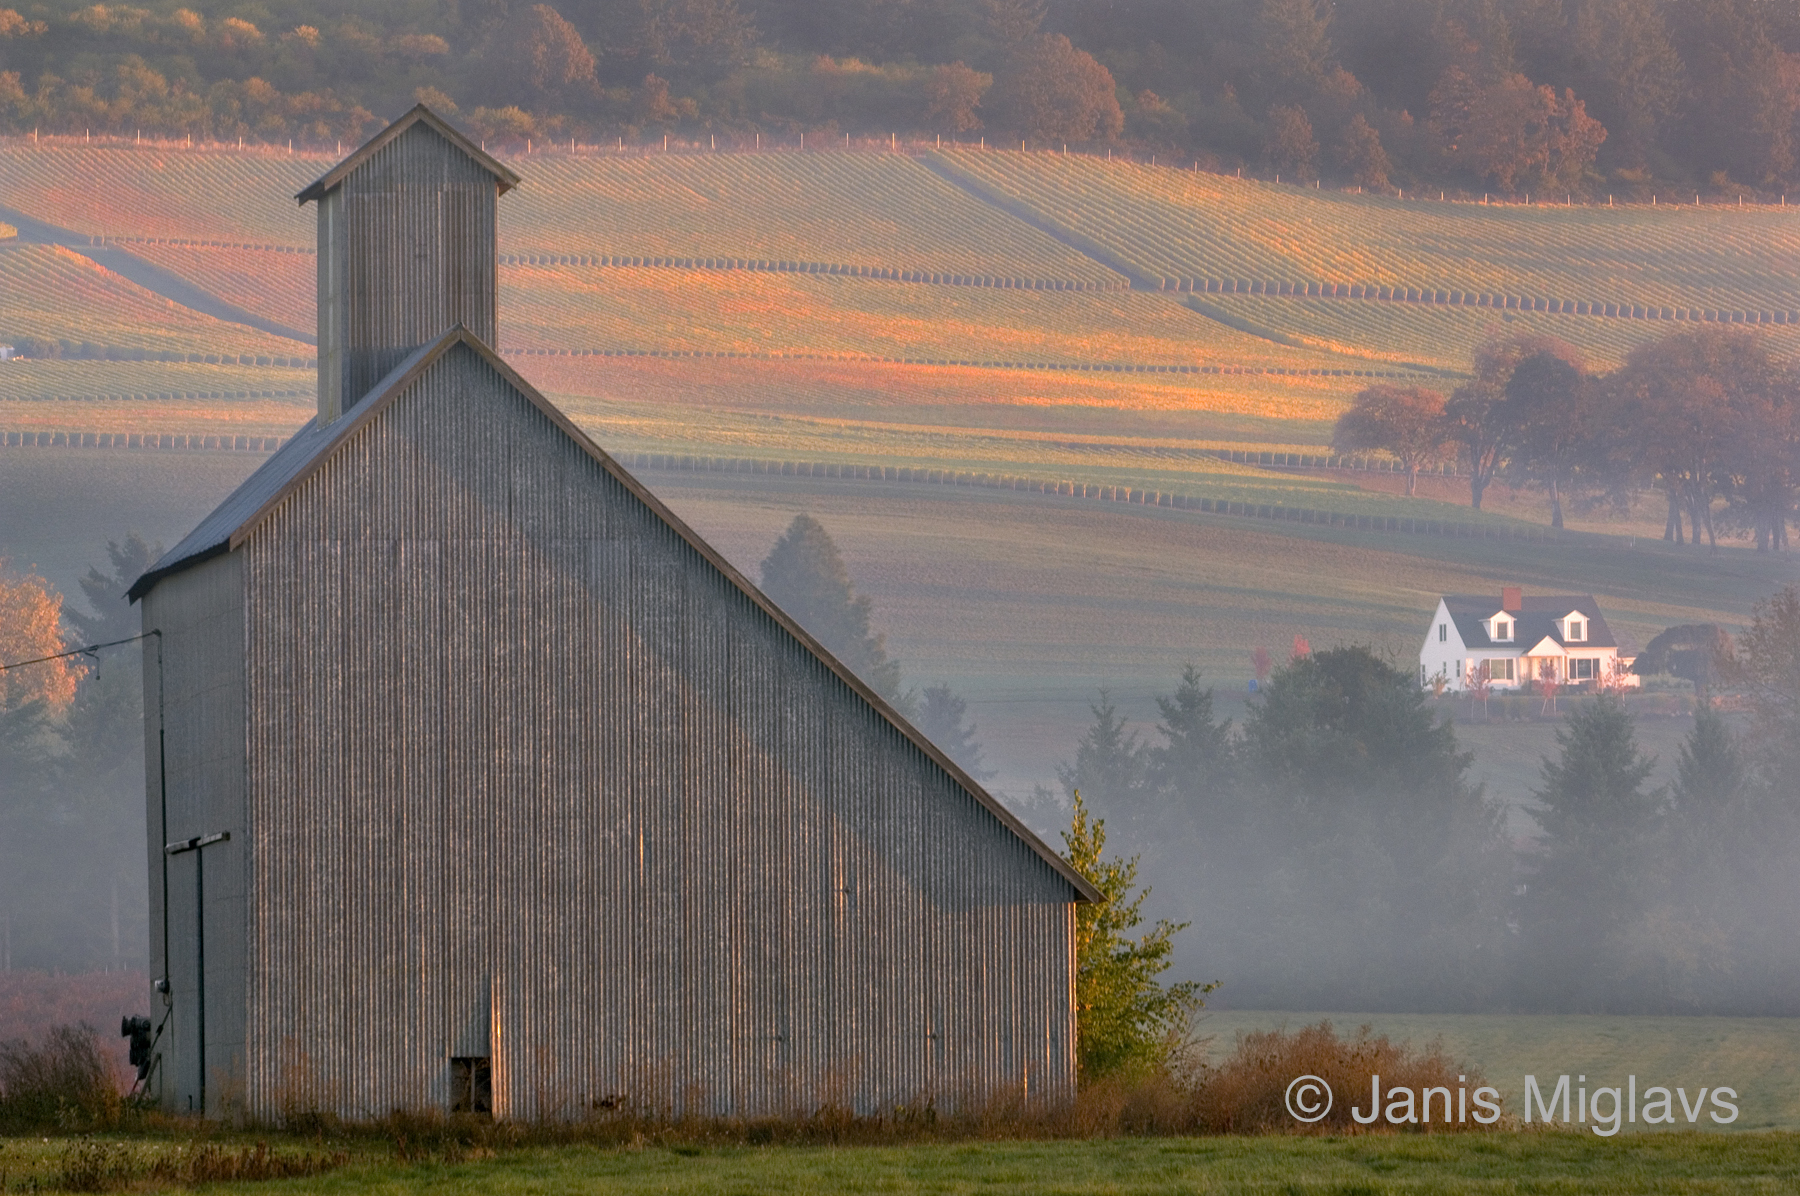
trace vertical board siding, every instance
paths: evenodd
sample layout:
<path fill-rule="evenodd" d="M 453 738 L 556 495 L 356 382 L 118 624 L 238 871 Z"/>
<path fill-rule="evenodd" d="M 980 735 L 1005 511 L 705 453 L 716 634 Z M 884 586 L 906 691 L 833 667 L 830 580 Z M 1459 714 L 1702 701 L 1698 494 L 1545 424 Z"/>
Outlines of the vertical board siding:
<path fill-rule="evenodd" d="M 248 654 L 248 1104 L 262 1114 L 309 1104 L 353 1117 L 448 1103 L 450 1055 L 491 1053 L 498 1116 L 575 1117 L 606 1099 L 708 1113 L 785 1113 L 831 1100 L 863 1109 L 1019 1092 L 1059 1100 L 1073 1091 L 1072 890 L 1052 867 L 472 352 L 449 351 L 272 511 L 243 544 Z"/>
<path fill-rule="evenodd" d="M 356 402 L 412 351 L 461 323 L 487 344 L 497 344 L 495 227 L 497 188 L 494 175 L 422 122 L 381 147 L 319 202 L 319 352 L 321 414 L 328 420 Z"/>
<path fill-rule="evenodd" d="M 205 867 L 206 1029 L 207 1095 L 209 1107 L 235 1097 L 232 1077 L 243 1075 L 245 1037 L 245 973 L 247 860 L 242 832 L 247 827 L 243 559 L 224 554 L 167 579 L 144 599 L 143 627 L 163 631 L 163 712 L 166 723 L 167 831 L 163 831 L 156 718 L 158 709 L 155 647 L 147 642 L 144 671 L 146 727 L 146 839 L 150 885 L 150 965 L 155 976 L 170 979 L 169 1018 L 159 1045 L 164 1061 L 157 1081 L 164 1107 L 184 1111 L 199 1108 L 200 1084 L 198 1040 L 196 867 Z M 232 840 L 164 859 L 164 844 L 229 831 Z M 162 885 L 164 863 L 168 867 L 168 958 L 164 967 Z"/>

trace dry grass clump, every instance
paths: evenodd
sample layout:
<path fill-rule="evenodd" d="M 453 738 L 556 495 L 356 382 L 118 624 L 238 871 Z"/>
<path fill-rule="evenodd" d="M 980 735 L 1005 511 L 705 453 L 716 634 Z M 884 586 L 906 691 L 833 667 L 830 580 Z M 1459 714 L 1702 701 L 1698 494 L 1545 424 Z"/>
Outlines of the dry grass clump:
<path fill-rule="evenodd" d="M 347 1152 L 272 1150 L 266 1142 L 235 1148 L 200 1141 L 168 1152 L 150 1153 L 125 1143 L 97 1141 L 85 1138 L 68 1143 L 57 1160 L 54 1178 L 57 1188 L 74 1192 L 103 1192 L 137 1187 L 146 1183 L 188 1186 L 219 1182 L 248 1182 L 309 1177 L 337 1169 L 349 1161 Z"/>
<path fill-rule="evenodd" d="M 114 1079 L 112 1065 L 100 1049 L 96 1030 L 85 1022 L 75 1026 L 58 1026 L 46 1032 L 36 1046 L 21 1039 L 0 1043 L 0 1132 L 53 1128 L 68 1130 L 116 1126 L 123 1113 L 123 1100 Z"/>
<path fill-rule="evenodd" d="M 1368 1105 L 1373 1075 L 1380 1076 L 1381 1090 L 1447 1088 L 1451 1093 L 1478 1088 L 1484 1082 L 1476 1072 L 1446 1056 L 1439 1041 L 1420 1051 L 1405 1042 L 1397 1044 L 1363 1026 L 1350 1038 L 1339 1037 L 1328 1020 L 1293 1031 L 1280 1030 L 1242 1034 L 1234 1053 L 1218 1065 L 1205 1068 L 1194 1092 L 1191 1130 L 1200 1133 L 1353 1133 L 1390 1128 L 1385 1121 L 1366 1127 L 1353 1120 L 1351 1109 Z M 1329 1112 L 1317 1122 L 1306 1125 L 1289 1113 L 1286 1103 L 1289 1084 L 1302 1075 L 1316 1077 L 1328 1083 L 1334 1097 Z M 1482 1129 L 1472 1122 L 1419 1124 L 1418 1129 Z"/>

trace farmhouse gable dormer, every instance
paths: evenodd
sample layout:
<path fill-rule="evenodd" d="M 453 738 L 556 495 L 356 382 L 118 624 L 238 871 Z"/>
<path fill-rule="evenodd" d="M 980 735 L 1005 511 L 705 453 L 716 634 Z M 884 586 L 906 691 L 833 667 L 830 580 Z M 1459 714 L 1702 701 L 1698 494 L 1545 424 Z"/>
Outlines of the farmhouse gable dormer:
<path fill-rule="evenodd" d="M 1595 599 L 1590 595 L 1525 596 L 1520 587 L 1504 586 L 1497 604 L 1491 591 L 1485 595 L 1444 595 L 1440 600 L 1420 654 L 1420 684 L 1432 684 L 1435 677 L 1451 690 L 1492 683 L 1505 688 L 1545 680 L 1577 685 L 1590 683 L 1631 684 L 1635 679 L 1620 681 L 1632 658 L 1623 657 Z"/>

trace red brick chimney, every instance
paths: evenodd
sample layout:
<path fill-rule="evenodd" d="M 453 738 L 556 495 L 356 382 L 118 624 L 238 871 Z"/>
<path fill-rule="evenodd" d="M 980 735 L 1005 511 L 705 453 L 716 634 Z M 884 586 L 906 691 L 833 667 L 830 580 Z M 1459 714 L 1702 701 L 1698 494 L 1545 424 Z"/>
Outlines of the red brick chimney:
<path fill-rule="evenodd" d="M 1517 586 L 1503 586 L 1502 591 L 1501 602 L 1502 610 L 1510 612 L 1518 612 L 1522 610 L 1522 588 Z"/>

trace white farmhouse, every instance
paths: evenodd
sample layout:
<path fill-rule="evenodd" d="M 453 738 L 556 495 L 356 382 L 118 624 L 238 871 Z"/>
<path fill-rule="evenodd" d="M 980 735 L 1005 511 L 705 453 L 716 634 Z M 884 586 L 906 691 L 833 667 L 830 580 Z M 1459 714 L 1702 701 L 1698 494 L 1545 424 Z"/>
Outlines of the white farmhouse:
<path fill-rule="evenodd" d="M 1441 598 L 1420 651 L 1419 679 L 1422 686 L 1441 684 L 1451 690 L 1462 691 L 1484 679 L 1496 689 L 1518 689 L 1545 677 L 1577 690 L 1636 686 L 1641 679 L 1629 671 L 1635 657 L 1620 657 L 1618 645 L 1592 595 L 1524 596 L 1521 587 L 1507 586 L 1498 595 L 1446 595 Z"/>

